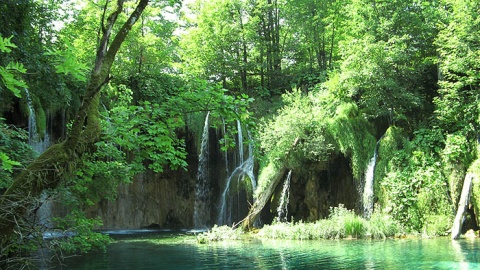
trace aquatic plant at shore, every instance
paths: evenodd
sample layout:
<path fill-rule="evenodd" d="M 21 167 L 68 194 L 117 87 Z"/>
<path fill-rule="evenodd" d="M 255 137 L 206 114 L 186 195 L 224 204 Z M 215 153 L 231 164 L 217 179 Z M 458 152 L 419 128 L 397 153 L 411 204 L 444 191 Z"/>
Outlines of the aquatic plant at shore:
<path fill-rule="evenodd" d="M 227 226 L 227 225 L 220 226 L 216 225 L 214 225 L 214 227 L 208 231 L 200 233 L 201 234 L 196 235 L 197 243 L 203 244 L 205 243 L 218 241 L 229 240 L 236 240 L 240 239 L 243 234 L 244 234 L 242 230 L 237 228 Z"/>
<path fill-rule="evenodd" d="M 274 239 L 303 240 L 336 239 L 351 238 L 366 238 L 383 239 L 405 234 L 400 224 L 387 214 L 375 212 L 372 214 L 371 219 L 367 220 L 355 214 L 353 210 L 349 210 L 341 204 L 337 207 L 332 207 L 328 218 L 315 221 L 316 222 L 305 222 L 301 221 L 295 222 L 275 222 L 270 225 L 266 225 L 255 234 L 249 236 Z M 197 243 L 203 244 L 218 241 L 239 240 L 245 235 L 242 229 L 225 226 L 219 226 L 215 225 L 212 229 L 206 232 L 196 235 Z"/>
<path fill-rule="evenodd" d="M 271 225 L 266 225 L 259 231 L 259 235 L 263 237 L 275 239 L 309 240 L 324 239 L 357 238 L 374 238 L 376 239 L 390 237 L 403 233 L 401 226 L 392 218 L 386 214 L 378 213 L 374 213 L 371 219 L 367 220 L 357 215 L 351 210 L 346 209 L 342 204 L 337 207 L 331 208 L 331 212 L 329 217 L 312 223 L 306 223 L 301 221 L 288 223 L 274 223 Z"/>

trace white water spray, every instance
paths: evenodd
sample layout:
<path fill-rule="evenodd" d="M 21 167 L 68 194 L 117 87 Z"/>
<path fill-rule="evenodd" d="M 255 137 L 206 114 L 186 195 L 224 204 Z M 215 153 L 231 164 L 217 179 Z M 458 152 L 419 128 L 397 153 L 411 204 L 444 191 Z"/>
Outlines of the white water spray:
<path fill-rule="evenodd" d="M 227 178 L 225 187 L 221 197 L 220 205 L 220 209 L 218 217 L 217 224 L 222 225 L 232 225 L 234 221 L 232 217 L 232 208 L 228 201 L 232 180 L 235 179 L 237 180 L 237 187 L 243 184 L 247 179 L 250 179 L 250 182 L 253 192 L 256 188 L 256 180 L 254 174 L 254 164 L 253 149 L 253 145 L 250 143 L 248 147 L 248 156 L 246 160 L 244 160 L 243 135 L 240 121 L 237 121 L 238 137 L 238 152 L 239 164 L 232 172 Z M 250 133 L 248 133 L 248 134 L 250 138 Z"/>
<path fill-rule="evenodd" d="M 204 127 L 202 135 L 201 147 L 200 151 L 196 187 L 195 191 L 194 220 L 194 224 L 196 229 L 205 228 L 208 226 L 209 219 L 208 215 L 211 197 L 209 176 L 208 174 L 209 144 L 209 118 L 210 112 L 208 112 L 205 119 Z"/>
<path fill-rule="evenodd" d="M 378 147 L 381 139 L 377 142 L 373 156 L 370 160 L 367 167 L 365 174 L 365 181 L 362 199 L 363 201 L 363 205 L 364 217 L 368 219 L 370 218 L 373 212 L 374 204 L 374 176 L 377 159 L 378 151 Z"/>
<path fill-rule="evenodd" d="M 36 115 L 33 106 L 29 91 L 25 89 L 27 101 L 27 104 L 29 112 L 28 123 L 29 145 L 33 147 L 37 154 L 43 153 L 50 145 L 50 139 L 47 131 L 42 139 L 38 133 L 37 126 Z"/>
<path fill-rule="evenodd" d="M 284 183 L 280 200 L 277 210 L 277 221 L 280 222 L 286 222 L 288 217 L 288 208 L 290 193 L 290 183 L 292 170 L 291 169 L 288 173 Z"/>

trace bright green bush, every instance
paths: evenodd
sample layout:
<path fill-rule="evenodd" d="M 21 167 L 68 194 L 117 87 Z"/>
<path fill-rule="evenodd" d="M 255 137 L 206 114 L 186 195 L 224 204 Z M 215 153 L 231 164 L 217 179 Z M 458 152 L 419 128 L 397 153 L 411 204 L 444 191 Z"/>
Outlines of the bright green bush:
<path fill-rule="evenodd" d="M 451 215 L 452 211 L 450 198 L 448 196 L 448 188 L 447 181 L 443 173 L 443 168 L 438 154 L 443 147 L 443 138 L 439 130 L 431 130 L 421 129 L 416 132 L 414 139 L 410 142 L 405 142 L 403 149 L 396 152 L 393 156 L 388 166 L 389 170 L 386 176 L 382 181 L 381 185 L 384 190 L 384 209 L 388 212 L 408 230 L 414 232 L 421 232 L 425 223 L 426 217 L 430 215 Z"/>
<path fill-rule="evenodd" d="M 350 216 L 345 218 L 344 222 L 345 230 L 345 236 L 350 236 L 355 238 L 359 238 L 364 236 L 366 232 L 366 229 L 365 220 L 359 217 L 360 216 L 353 215 L 355 216 Z"/>

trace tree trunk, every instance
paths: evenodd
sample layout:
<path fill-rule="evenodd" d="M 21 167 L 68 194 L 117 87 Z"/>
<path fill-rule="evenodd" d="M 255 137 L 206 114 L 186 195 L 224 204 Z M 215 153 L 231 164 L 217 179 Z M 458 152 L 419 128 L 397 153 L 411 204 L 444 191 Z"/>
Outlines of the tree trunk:
<path fill-rule="evenodd" d="M 250 230 L 253 226 L 256 219 L 262 210 L 265 206 L 267 202 L 271 197 L 276 188 L 282 179 L 284 179 L 284 176 L 287 170 L 285 164 L 291 151 L 295 148 L 299 141 L 299 138 L 296 138 L 294 142 L 285 156 L 285 160 L 281 163 L 280 168 L 278 168 L 276 173 L 269 182 L 269 183 L 265 190 L 260 194 L 259 194 L 257 199 L 254 203 L 247 216 L 242 223 L 242 228 L 245 230 Z"/>
<path fill-rule="evenodd" d="M 276 174 L 270 182 L 265 191 L 262 192 L 254 203 L 247 216 L 242 223 L 242 228 L 245 230 L 249 230 L 251 229 L 258 216 L 265 206 L 275 190 L 278 185 L 284 177 L 285 173 L 286 173 L 287 169 L 283 164 L 280 169 L 278 169 Z"/>
<path fill-rule="evenodd" d="M 0 216 L 0 242 L 2 250 L 7 250 L 8 245 L 16 242 L 15 233 L 19 233 L 18 223 L 30 207 L 34 200 L 43 190 L 56 188 L 61 182 L 73 172 L 79 159 L 85 152 L 90 150 L 99 139 L 100 129 L 98 118 L 98 107 L 101 87 L 108 82 L 110 69 L 114 61 L 115 56 L 130 30 L 148 4 L 149 0 L 140 0 L 134 11 L 115 36 L 109 45 L 109 40 L 118 16 L 123 10 L 123 0 L 118 0 L 116 9 L 110 15 L 107 20 L 102 22 L 102 33 L 96 54 L 95 66 L 92 71 L 81 106 L 75 117 L 71 131 L 63 142 L 53 145 L 42 154 L 14 179 L 13 183 L 1 197 L 0 202 L 2 209 Z M 1 257 L 9 255 L 2 252 Z"/>
<path fill-rule="evenodd" d="M 464 181 L 461 195 L 460 199 L 458 203 L 458 208 L 457 213 L 454 220 L 451 232 L 452 241 L 458 239 L 461 234 L 462 225 L 463 223 L 467 208 L 469 204 L 472 182 L 474 175 L 469 173 L 465 177 Z"/>

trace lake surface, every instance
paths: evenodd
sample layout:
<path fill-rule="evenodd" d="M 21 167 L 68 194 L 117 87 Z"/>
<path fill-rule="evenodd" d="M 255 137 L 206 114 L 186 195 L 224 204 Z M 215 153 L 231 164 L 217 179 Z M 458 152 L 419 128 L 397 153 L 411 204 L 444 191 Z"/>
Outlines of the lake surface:
<path fill-rule="evenodd" d="M 219 269 L 480 269 L 480 239 L 463 239 L 454 242 L 448 238 L 420 239 L 401 239 L 380 241 L 372 240 L 333 240 L 309 241 L 259 240 L 221 242 L 206 244 L 197 244 L 194 236 L 185 233 L 159 232 L 144 232 L 139 234 L 123 233 L 119 232 L 113 235 L 115 242 L 110 245 L 106 253 L 99 252 L 67 259 L 63 269 L 86 269 L 90 270 L 105 269 Z"/>

